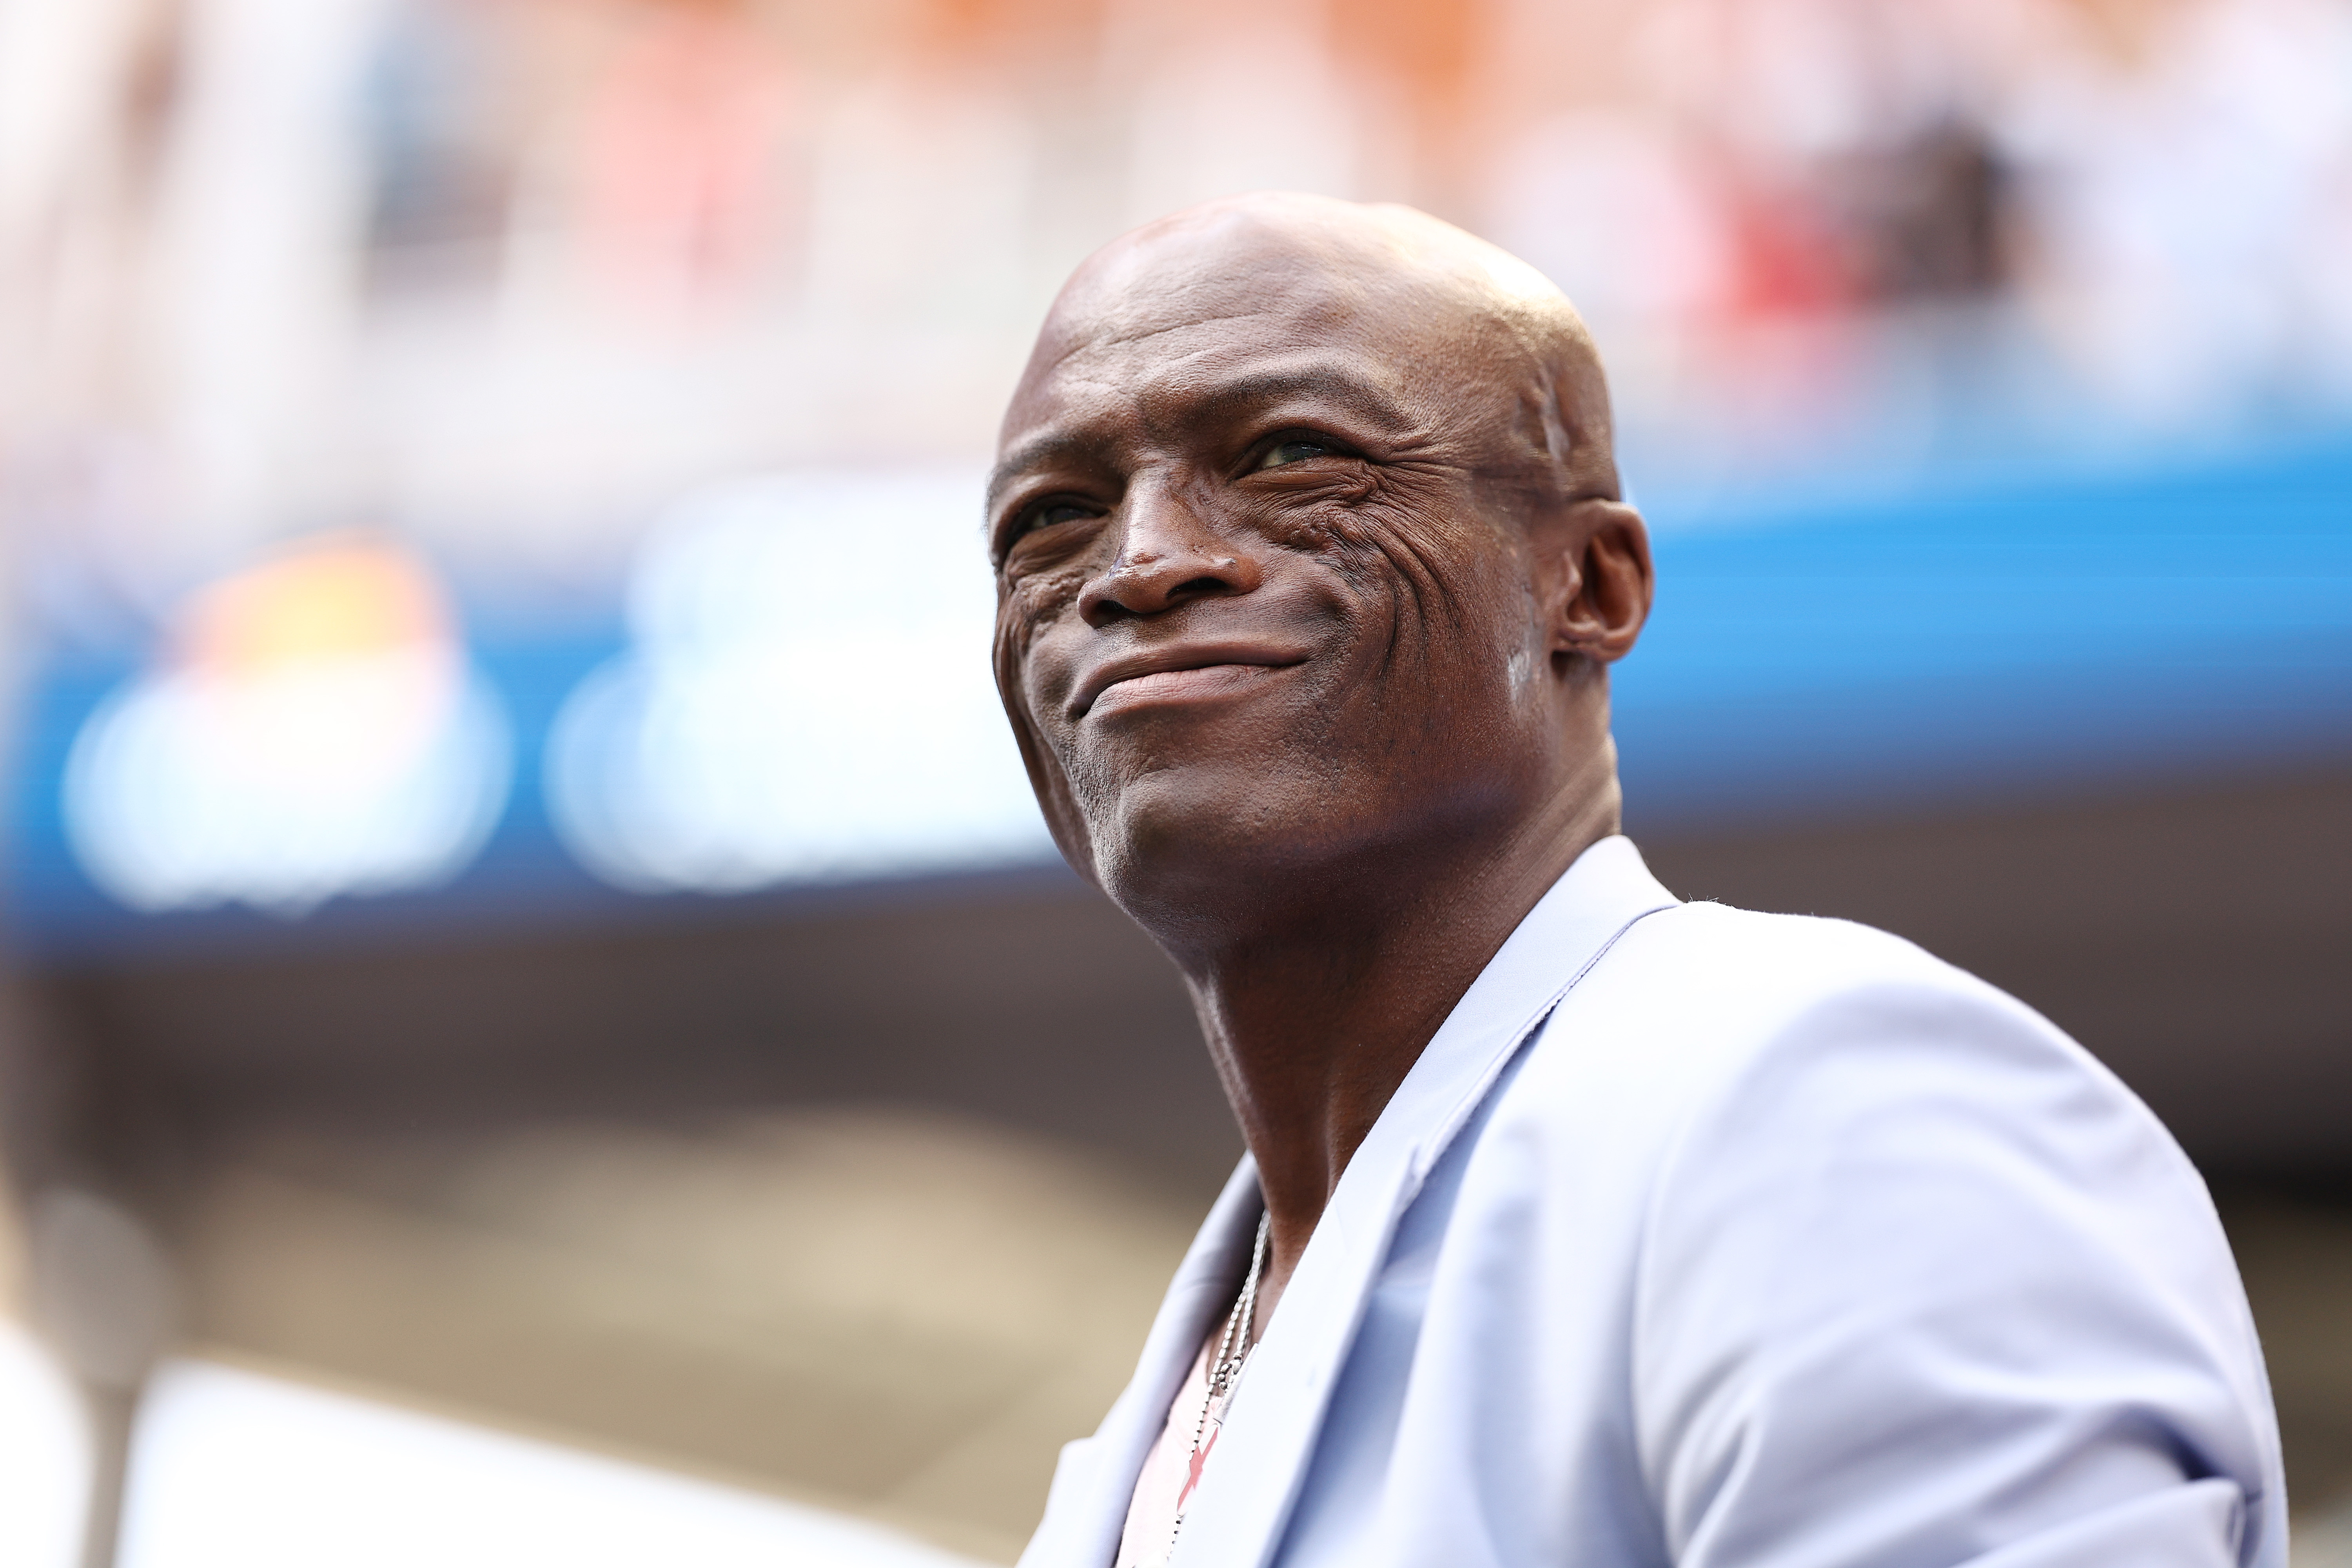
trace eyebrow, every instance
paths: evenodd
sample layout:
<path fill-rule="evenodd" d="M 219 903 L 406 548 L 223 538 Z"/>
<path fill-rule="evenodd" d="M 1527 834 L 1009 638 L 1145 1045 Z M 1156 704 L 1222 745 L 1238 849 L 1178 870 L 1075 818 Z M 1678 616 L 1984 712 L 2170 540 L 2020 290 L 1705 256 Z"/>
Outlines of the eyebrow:
<path fill-rule="evenodd" d="M 1345 363 L 1312 360 L 1300 363 L 1275 364 L 1215 382 L 1185 398 L 1187 414 L 1248 407 L 1307 394 L 1323 396 L 1388 424 L 1401 426 L 1406 422 L 1402 408 L 1372 380 Z"/>
<path fill-rule="evenodd" d="M 1328 398 L 1394 429 L 1408 424 L 1406 413 L 1397 402 L 1360 371 L 1326 360 L 1269 366 L 1238 374 L 1186 394 L 1182 397 L 1183 417 L 1269 404 L 1307 394 Z M 1100 447 L 1100 438 L 1077 431 L 1048 430 L 1018 444 L 1004 455 L 992 470 L 986 492 L 989 510 L 992 512 L 1004 490 L 1030 470 L 1091 455 Z"/>
<path fill-rule="evenodd" d="M 1050 431 L 1022 441 L 1000 459 L 990 475 L 985 492 L 986 509 L 992 513 L 1005 489 L 1030 470 L 1082 457 L 1097 447 L 1099 443 L 1091 437 L 1072 432 Z"/>

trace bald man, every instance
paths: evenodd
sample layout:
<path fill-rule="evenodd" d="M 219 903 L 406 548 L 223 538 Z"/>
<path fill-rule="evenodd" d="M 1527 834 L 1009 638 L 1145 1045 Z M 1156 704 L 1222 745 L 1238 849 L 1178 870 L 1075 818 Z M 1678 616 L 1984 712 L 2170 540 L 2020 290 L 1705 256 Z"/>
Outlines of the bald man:
<path fill-rule="evenodd" d="M 1603 377 L 1589 335 L 1558 290 L 1512 257 L 1411 210 L 1268 195 L 1197 207 L 1129 235 L 1085 263 L 1056 302 L 1007 414 L 989 501 L 1000 689 L 1062 852 L 1155 937 L 1182 973 L 1249 1150 L 1177 1275 L 1129 1386 L 1095 1436 L 1067 1447 L 1025 1567 L 1872 1568 L 2284 1565 L 2284 1500 L 2270 1394 L 2233 1264 L 2200 1179 L 2149 1113 L 2088 1055 L 2026 1007 L 1897 939 L 1849 924 L 1678 902 L 1622 835 L 1607 674 L 1640 634 L 1654 588 L 1644 525 L 1620 497 Z"/>

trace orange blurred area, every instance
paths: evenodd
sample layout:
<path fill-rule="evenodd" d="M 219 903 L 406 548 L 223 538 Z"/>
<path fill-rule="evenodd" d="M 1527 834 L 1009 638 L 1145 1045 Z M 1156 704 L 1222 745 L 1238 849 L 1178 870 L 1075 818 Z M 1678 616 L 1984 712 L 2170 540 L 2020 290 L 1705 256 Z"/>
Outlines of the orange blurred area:
<path fill-rule="evenodd" d="M 302 548 L 214 584 L 194 595 L 181 612 L 175 642 L 180 661 L 231 679 L 294 664 L 447 644 L 455 632 L 442 593 L 432 578 L 414 559 L 394 546 L 356 538 L 308 540 Z"/>

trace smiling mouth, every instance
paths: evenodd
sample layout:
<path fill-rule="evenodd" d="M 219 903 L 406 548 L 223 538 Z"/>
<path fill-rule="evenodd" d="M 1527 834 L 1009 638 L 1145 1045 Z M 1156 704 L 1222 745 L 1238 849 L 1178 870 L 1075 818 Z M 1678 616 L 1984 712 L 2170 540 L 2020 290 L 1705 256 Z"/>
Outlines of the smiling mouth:
<path fill-rule="evenodd" d="M 1080 716 L 1151 706 L 1222 699 L 1245 691 L 1268 678 L 1295 666 L 1258 662 L 1228 661 L 1135 674 L 1108 683 L 1080 709 Z"/>

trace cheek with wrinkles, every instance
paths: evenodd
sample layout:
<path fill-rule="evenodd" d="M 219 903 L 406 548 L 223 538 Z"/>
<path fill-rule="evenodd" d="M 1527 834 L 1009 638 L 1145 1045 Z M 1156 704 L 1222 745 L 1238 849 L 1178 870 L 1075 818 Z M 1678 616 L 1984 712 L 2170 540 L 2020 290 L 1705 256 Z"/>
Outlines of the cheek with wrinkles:
<path fill-rule="evenodd" d="M 1086 809 L 1076 802 L 1065 752 L 1057 742 L 1062 727 L 1040 722 L 1040 705 L 1029 674 L 1030 657 L 1041 623 L 1009 614 L 1010 605 L 999 614 L 992 650 L 996 677 L 1011 717 L 1016 741 L 1037 791 L 1039 805 L 1060 847 L 1082 871 L 1092 860 Z"/>
<path fill-rule="evenodd" d="M 1297 518 L 1294 547 L 1310 549 L 1328 561 L 1367 609 L 1379 605 L 1392 644 L 1383 663 L 1422 665 L 1442 657 L 1441 645 L 1479 636 L 1491 618 L 1486 592 L 1499 542 L 1486 536 L 1489 524 L 1475 515 L 1468 499 L 1446 494 L 1437 485 L 1384 477 L 1363 503 L 1322 507 Z"/>
<path fill-rule="evenodd" d="M 1015 733 L 1015 739 L 1025 753 L 1036 753 L 1041 759 L 1043 737 L 1034 716 L 1034 705 L 1025 687 L 1024 660 L 1019 648 L 1014 628 L 1001 624 L 995 644 L 993 663 L 999 688 Z"/>
<path fill-rule="evenodd" d="M 1000 689 L 1008 699 L 1020 695 L 1031 636 L 1030 624 L 1000 611 L 992 640 L 992 658 Z"/>
<path fill-rule="evenodd" d="M 1035 765 L 1057 772 L 1074 787 L 1078 785 L 1069 742 L 1071 727 L 1060 709 L 1068 671 L 1056 664 L 1045 636 L 1057 623 L 1052 618 L 1013 615 L 1012 605 L 1000 618 L 995 654 L 997 681 L 1013 712 L 1014 724 Z"/>
<path fill-rule="evenodd" d="M 1042 633 L 1072 612 L 1087 580 L 1085 573 L 1075 570 L 1032 574 L 1016 581 L 1006 589 L 999 608 L 996 649 L 999 679 L 1008 691 L 1025 689 L 1024 672 Z"/>
<path fill-rule="evenodd" d="M 999 689 L 1015 711 L 1015 722 L 1034 736 L 1041 731 L 1034 683 L 1034 656 L 1040 633 L 1050 622 L 1029 613 L 1016 596 L 1000 607 L 992 653 Z"/>

